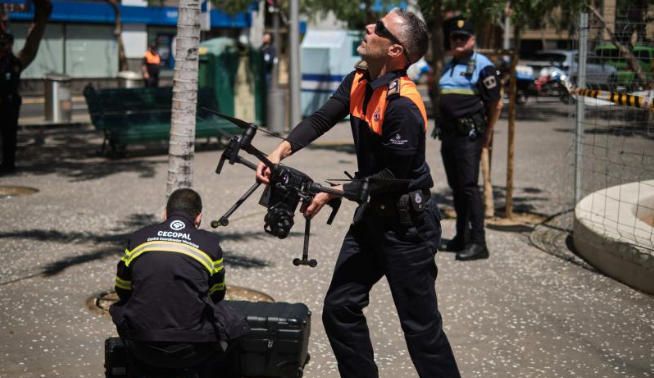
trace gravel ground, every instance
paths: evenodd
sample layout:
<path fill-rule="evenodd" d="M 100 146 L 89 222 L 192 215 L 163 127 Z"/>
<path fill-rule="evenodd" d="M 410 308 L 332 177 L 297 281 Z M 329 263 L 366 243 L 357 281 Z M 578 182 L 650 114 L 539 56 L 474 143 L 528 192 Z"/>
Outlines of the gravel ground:
<path fill-rule="evenodd" d="M 154 145 L 146 149 L 134 147 L 127 159 L 111 160 L 96 156 L 102 138 L 89 128 L 26 129 L 20 132 L 19 174 L 0 178 L 0 186 L 18 185 L 38 188 L 39 193 L 0 200 L 0 377 L 99 377 L 103 375 L 103 340 L 116 333 L 109 318 L 87 309 L 87 299 L 112 288 L 115 265 L 121 253 L 120 239 L 138 227 L 156 221 L 162 214 L 166 183 L 167 151 Z M 489 260 L 460 263 L 449 253 L 439 253 L 437 290 L 445 327 L 464 377 L 653 377 L 654 369 L 654 299 L 602 275 L 565 254 L 546 253 L 529 241 L 533 226 L 515 228 L 492 225 L 487 234 L 491 256 Z M 311 360 L 304 375 L 313 378 L 338 377 L 336 366 L 321 323 L 322 298 L 327 288 L 340 243 L 351 220 L 354 206 L 344 203 L 333 225 L 325 226 L 327 210 L 313 222 L 310 256 L 319 260 L 318 268 L 294 267 L 290 261 L 301 254 L 303 229 L 300 218 L 290 237 L 280 241 L 262 232 L 264 210 L 253 197 L 232 217 L 229 227 L 218 230 L 225 248 L 228 284 L 264 291 L 278 301 L 305 302 L 313 312 L 310 346 Z M 571 208 L 570 152 L 573 123 L 568 117 L 569 109 L 554 102 L 538 102 L 521 109 L 517 131 L 514 200 L 518 209 L 549 216 Z M 382 378 L 416 377 L 385 280 L 374 286 L 366 313 Z M 205 200 L 205 227 L 229 208 L 253 181 L 253 173 L 242 166 L 226 166 L 220 176 L 213 174 L 221 150 L 200 143 L 195 159 L 194 184 Z M 341 123 L 317 145 L 289 159 L 287 163 L 309 173 L 315 180 L 343 177 L 343 170 L 354 171 L 356 160 L 350 143 L 349 126 Z M 506 120 L 500 122 L 496 135 L 493 174 L 497 204 L 503 204 L 506 163 Z M 429 161 L 437 184 L 432 190 L 444 208 L 452 206 L 439 153 L 439 141 L 428 140 Z M 265 151 L 272 149 L 277 140 L 260 135 L 254 142 Z M 445 239 L 453 235 L 454 221 L 446 218 L 443 223 Z M 559 242 L 549 244 L 565 250 L 567 244 Z"/>

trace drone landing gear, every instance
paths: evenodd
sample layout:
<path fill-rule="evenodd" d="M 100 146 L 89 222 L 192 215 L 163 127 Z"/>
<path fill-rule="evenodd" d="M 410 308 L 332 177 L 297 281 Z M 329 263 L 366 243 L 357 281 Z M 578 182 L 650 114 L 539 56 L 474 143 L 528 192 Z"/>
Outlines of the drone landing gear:
<path fill-rule="evenodd" d="M 210 223 L 212 228 L 216 228 L 220 226 L 227 226 L 229 223 L 229 218 L 240 206 L 243 203 L 252 195 L 261 184 L 260 182 L 255 182 L 237 201 L 223 216 L 221 216 L 219 220 L 214 220 Z"/>
<path fill-rule="evenodd" d="M 311 218 L 305 216 L 305 229 L 302 259 L 296 258 L 292 261 L 295 266 L 303 265 L 307 265 L 311 267 L 316 267 L 318 262 L 314 259 L 308 259 L 308 255 L 310 232 Z"/>

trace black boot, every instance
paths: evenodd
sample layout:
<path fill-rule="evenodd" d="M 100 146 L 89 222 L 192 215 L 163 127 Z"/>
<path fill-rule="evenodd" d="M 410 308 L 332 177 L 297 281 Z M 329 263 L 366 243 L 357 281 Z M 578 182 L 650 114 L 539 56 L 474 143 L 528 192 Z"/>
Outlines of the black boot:
<path fill-rule="evenodd" d="M 489 252 L 485 244 L 472 243 L 467 245 L 464 249 L 457 253 L 456 260 L 463 261 L 467 261 L 481 259 L 485 259 L 489 257 Z"/>
<path fill-rule="evenodd" d="M 458 252 L 464 249 L 465 245 L 463 238 L 459 237 L 460 236 L 455 236 L 454 238 L 444 243 L 442 243 L 441 247 L 439 249 L 443 251 L 452 252 Z"/>

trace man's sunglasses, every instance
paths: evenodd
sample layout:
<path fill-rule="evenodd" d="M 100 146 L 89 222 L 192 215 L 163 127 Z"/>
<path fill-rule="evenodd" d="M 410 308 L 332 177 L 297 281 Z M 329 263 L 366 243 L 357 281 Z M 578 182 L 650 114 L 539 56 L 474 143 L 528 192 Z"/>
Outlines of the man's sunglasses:
<path fill-rule="evenodd" d="M 407 50 L 403 43 L 389 31 L 381 20 L 378 20 L 375 25 L 375 34 L 383 38 L 385 38 L 396 44 L 400 45 L 403 49 L 403 52 L 408 62 L 409 60 Z"/>

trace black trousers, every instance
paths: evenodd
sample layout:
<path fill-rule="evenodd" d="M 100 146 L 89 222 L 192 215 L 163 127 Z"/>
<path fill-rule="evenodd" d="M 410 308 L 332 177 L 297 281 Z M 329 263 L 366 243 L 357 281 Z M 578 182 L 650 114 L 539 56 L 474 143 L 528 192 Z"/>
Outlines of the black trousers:
<path fill-rule="evenodd" d="M 154 74 L 150 73 L 149 76 L 149 78 L 145 80 L 145 87 L 148 88 L 155 88 L 159 86 L 159 75 L 158 73 Z"/>
<path fill-rule="evenodd" d="M 440 218 L 434 201 L 430 201 L 428 209 L 414 217 L 414 226 L 401 226 L 396 217 L 381 217 L 367 213 L 359 223 L 351 226 L 344 240 L 324 303 L 322 320 L 337 361 L 341 378 L 378 378 L 378 370 L 373 358 L 373 350 L 365 317 L 362 311 L 369 303 L 369 292 L 374 284 L 384 275 L 388 281 L 410 355 L 420 378 L 459 377 L 458 368 L 448 340 L 443 330 L 441 316 L 438 309 L 435 288 L 437 272 L 434 257 L 441 235 Z"/>
<path fill-rule="evenodd" d="M 474 243 L 485 244 L 484 219 L 483 205 L 478 184 L 480 161 L 483 137 L 480 135 L 473 139 L 466 135 L 446 134 L 442 137 L 441 153 L 449 186 L 452 190 L 454 206 L 456 213 L 456 237 L 464 241 L 469 227 L 470 233 L 470 241 Z"/>
<path fill-rule="evenodd" d="M 0 99 L 0 127 L 2 142 L 2 167 L 11 169 L 15 168 L 15 160 L 17 145 L 17 139 L 18 121 L 21 103 L 20 97 L 15 97 L 12 99 Z"/>

